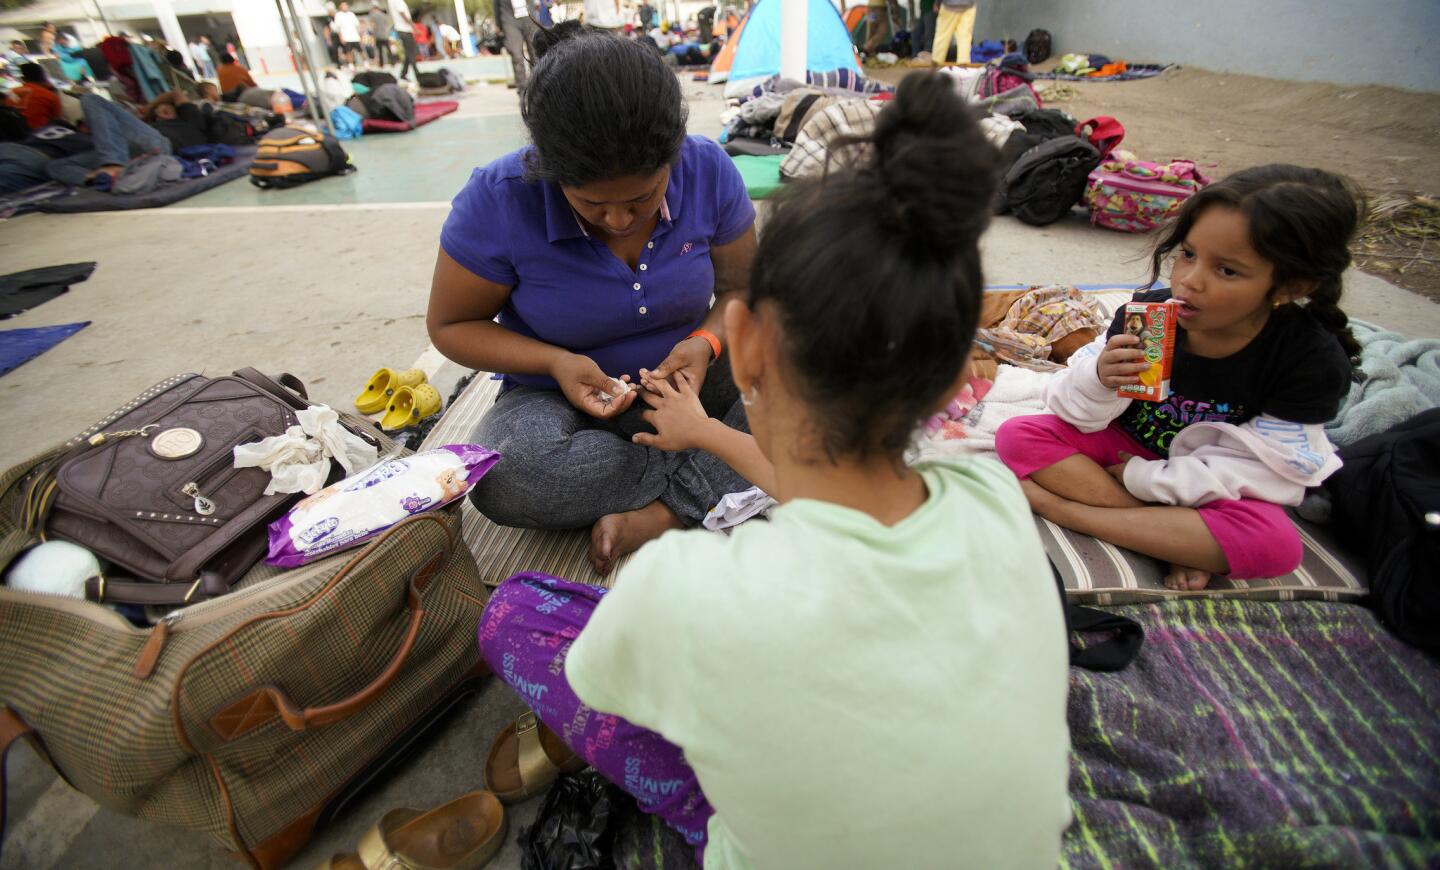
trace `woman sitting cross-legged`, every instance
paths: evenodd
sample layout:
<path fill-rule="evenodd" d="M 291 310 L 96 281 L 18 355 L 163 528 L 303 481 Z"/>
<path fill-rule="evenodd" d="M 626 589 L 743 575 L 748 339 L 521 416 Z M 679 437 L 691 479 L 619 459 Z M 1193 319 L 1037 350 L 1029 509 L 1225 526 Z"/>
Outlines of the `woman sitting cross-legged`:
<path fill-rule="evenodd" d="M 644 369 L 664 381 L 685 372 L 699 389 L 707 412 L 743 429 L 745 415 L 725 369 L 723 304 L 744 289 L 755 247 L 754 210 L 732 160 L 713 141 L 685 135 L 686 111 L 677 79 L 660 57 L 633 42 L 568 23 L 535 35 L 536 64 L 522 95 L 522 116 L 534 143 L 474 172 L 443 228 L 427 320 L 432 341 L 446 356 L 470 367 L 504 374 L 503 392 L 474 437 L 504 458 L 473 491 L 474 505 L 492 521 L 509 526 L 561 529 L 593 526 L 591 561 L 604 574 L 615 560 L 668 529 L 696 525 L 723 495 L 750 485 L 721 461 L 700 451 L 668 452 L 636 444 L 631 436 L 648 430 L 631 387 Z"/>
<path fill-rule="evenodd" d="M 872 156 L 791 190 L 766 225 L 748 290 L 726 304 L 724 318 L 733 380 L 743 396 L 753 437 L 709 416 L 689 377 L 651 380 L 642 397 L 657 434 L 640 438 L 671 450 L 702 448 L 722 458 L 781 502 L 768 521 L 743 524 L 729 536 L 699 530 L 671 531 L 640 549 L 607 590 L 537 574 L 512 576 L 494 592 L 477 631 L 484 658 L 535 710 L 497 736 L 486 762 L 487 786 L 508 801 L 542 790 L 557 767 L 589 763 L 684 835 L 706 867 L 1054 867 L 1067 820 L 1067 652 L 1060 602 L 1024 496 L 1014 476 L 997 461 L 967 457 L 907 468 L 902 455 L 918 427 L 958 392 L 977 320 L 982 286 L 978 240 L 987 222 L 999 156 L 941 75 L 908 76 L 877 121 Z"/>

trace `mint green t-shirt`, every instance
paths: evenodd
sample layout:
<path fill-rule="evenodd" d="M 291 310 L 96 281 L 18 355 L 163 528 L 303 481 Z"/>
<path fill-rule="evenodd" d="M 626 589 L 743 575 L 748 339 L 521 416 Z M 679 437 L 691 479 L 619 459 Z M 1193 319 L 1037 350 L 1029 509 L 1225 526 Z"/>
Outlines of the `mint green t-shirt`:
<path fill-rule="evenodd" d="M 929 497 L 915 513 L 888 528 L 862 512 L 814 500 L 794 500 L 775 510 L 769 522 L 749 522 L 728 536 L 700 530 L 670 532 L 643 548 L 622 571 L 569 652 L 565 675 L 584 703 L 658 732 L 682 748 L 714 810 L 705 856 L 707 869 L 761 867 L 1055 867 L 1068 814 L 1067 650 L 1058 595 L 1024 496 L 1012 474 L 992 459 L 962 459 L 919 466 Z"/>

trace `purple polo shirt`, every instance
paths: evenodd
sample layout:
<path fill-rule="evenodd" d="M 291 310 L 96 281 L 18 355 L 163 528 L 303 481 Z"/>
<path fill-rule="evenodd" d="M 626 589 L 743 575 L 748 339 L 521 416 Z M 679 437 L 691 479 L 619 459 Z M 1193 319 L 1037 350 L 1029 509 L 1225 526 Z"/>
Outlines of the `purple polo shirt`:
<path fill-rule="evenodd" d="M 690 136 L 682 144 L 655 229 L 634 270 L 611 252 L 604 242 L 590 236 L 556 184 L 524 182 L 522 161 L 528 146 L 477 170 L 454 201 L 441 235 L 441 246 L 450 257 L 477 276 L 513 290 L 497 321 L 510 330 L 591 357 L 607 375 L 638 377 L 638 369 L 656 367 L 685 336 L 700 325 L 709 310 L 716 280 L 709 249 L 736 240 L 753 224 L 755 213 L 738 170 L 720 147 L 706 137 Z M 548 376 L 505 375 L 505 387 L 521 384 L 548 389 L 558 388 Z"/>

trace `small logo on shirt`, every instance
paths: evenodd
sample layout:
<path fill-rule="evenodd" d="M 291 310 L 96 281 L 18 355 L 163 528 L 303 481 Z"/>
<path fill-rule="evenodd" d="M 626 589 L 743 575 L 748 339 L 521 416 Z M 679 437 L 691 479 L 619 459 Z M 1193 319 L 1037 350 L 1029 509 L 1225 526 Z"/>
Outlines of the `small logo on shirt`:
<path fill-rule="evenodd" d="M 684 255 L 688 253 L 692 250 L 694 246 L 692 242 L 686 242 L 679 251 L 680 255 Z"/>

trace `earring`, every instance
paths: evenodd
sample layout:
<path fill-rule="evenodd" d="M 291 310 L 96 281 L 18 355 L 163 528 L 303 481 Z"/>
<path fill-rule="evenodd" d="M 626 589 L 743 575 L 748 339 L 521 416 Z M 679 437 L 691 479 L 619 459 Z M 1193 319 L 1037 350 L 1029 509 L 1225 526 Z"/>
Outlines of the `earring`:
<path fill-rule="evenodd" d="M 740 398 L 742 403 L 745 407 L 749 407 L 755 404 L 759 397 L 758 386 L 752 383 L 746 391 L 742 392 Z"/>

